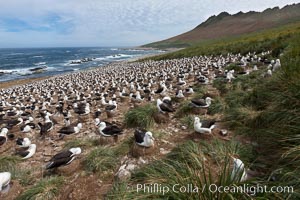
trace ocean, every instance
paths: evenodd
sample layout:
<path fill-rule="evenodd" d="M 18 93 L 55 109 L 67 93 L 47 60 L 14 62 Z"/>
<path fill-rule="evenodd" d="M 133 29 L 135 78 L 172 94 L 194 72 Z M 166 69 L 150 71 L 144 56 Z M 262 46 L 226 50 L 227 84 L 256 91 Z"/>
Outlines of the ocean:
<path fill-rule="evenodd" d="M 69 73 L 81 70 L 84 70 L 102 66 L 115 61 L 121 61 L 161 52 L 157 50 L 129 49 L 131 48 L 105 48 L 97 47 L 81 48 L 34 48 L 4 49 L 0 49 L 0 82 L 3 82 L 12 80 L 33 78 L 56 75 L 65 73 Z"/>

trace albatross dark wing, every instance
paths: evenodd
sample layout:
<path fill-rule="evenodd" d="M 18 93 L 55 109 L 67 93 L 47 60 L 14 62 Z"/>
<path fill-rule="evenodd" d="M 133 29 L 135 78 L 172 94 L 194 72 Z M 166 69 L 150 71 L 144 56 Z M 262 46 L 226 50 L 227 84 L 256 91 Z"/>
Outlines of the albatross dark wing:
<path fill-rule="evenodd" d="M 0 136 L 0 145 L 3 145 L 7 140 L 7 138 L 6 137 Z"/>
<path fill-rule="evenodd" d="M 29 151 L 27 150 L 22 150 L 24 149 L 17 151 L 16 154 L 21 156 L 22 157 L 26 157 L 29 153 Z"/>
<path fill-rule="evenodd" d="M 174 112 L 174 109 L 169 105 L 165 103 L 163 103 L 159 105 L 162 111 L 169 112 Z"/>
<path fill-rule="evenodd" d="M 191 102 L 196 105 L 199 106 L 205 106 L 206 104 L 205 100 L 203 99 L 192 99 Z"/>
<path fill-rule="evenodd" d="M 146 131 L 138 129 L 136 129 L 134 134 L 135 138 L 135 141 L 138 143 L 142 143 L 144 140 L 145 133 Z"/>
<path fill-rule="evenodd" d="M 63 151 L 53 156 L 50 160 L 50 161 L 54 161 L 60 159 L 72 157 L 73 153 L 71 151 L 67 150 L 65 151 Z"/>
<path fill-rule="evenodd" d="M 53 125 L 53 123 L 51 122 L 46 122 L 43 126 L 40 122 L 39 124 L 40 128 L 40 134 L 43 135 L 51 130 L 51 129 Z"/>
<path fill-rule="evenodd" d="M 74 127 L 72 126 L 68 126 L 64 127 L 59 130 L 58 129 L 58 133 L 69 134 L 71 134 L 75 132 Z"/>
<path fill-rule="evenodd" d="M 202 124 L 201 128 L 202 127 L 205 128 L 209 128 L 213 125 L 215 124 L 216 120 L 205 120 L 201 122 Z"/>
<path fill-rule="evenodd" d="M 111 125 L 113 126 L 107 126 L 101 131 L 106 135 L 120 135 L 122 131 L 123 130 L 119 128 L 115 125 Z"/>
<path fill-rule="evenodd" d="M 163 88 L 161 87 L 156 90 L 158 91 L 155 91 L 156 94 L 161 93 L 163 90 Z"/>
<path fill-rule="evenodd" d="M 22 144 L 24 140 L 23 138 L 17 138 L 16 143 L 18 145 L 22 145 Z"/>
<path fill-rule="evenodd" d="M 60 166 L 70 164 L 71 162 L 75 157 L 65 157 L 63 158 L 62 158 L 50 161 L 46 166 L 46 169 L 50 169 L 60 167 Z"/>
<path fill-rule="evenodd" d="M 106 106 L 105 110 L 107 111 L 111 111 L 115 109 L 117 107 L 114 105 L 110 105 Z"/>

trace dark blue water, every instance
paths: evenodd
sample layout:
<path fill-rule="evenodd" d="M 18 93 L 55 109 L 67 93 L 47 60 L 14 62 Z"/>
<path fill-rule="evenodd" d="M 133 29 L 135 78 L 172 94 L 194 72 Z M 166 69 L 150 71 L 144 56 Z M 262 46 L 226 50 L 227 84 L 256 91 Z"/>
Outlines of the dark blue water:
<path fill-rule="evenodd" d="M 19 79 L 23 79 L 55 75 L 83 70 L 101 66 L 116 61 L 126 60 L 149 54 L 159 53 L 155 50 L 124 49 L 120 48 L 97 48 L 42 48 L 20 49 L 0 49 L 0 82 Z M 84 59 L 89 60 L 84 63 Z"/>

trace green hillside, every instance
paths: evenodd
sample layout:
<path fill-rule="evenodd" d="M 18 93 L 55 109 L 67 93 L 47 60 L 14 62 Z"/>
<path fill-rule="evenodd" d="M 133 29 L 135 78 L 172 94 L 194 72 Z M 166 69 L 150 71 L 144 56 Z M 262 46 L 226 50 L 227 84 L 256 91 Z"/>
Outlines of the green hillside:
<path fill-rule="evenodd" d="M 158 56 L 151 57 L 150 59 L 156 60 L 177 58 L 188 57 L 203 55 L 211 55 L 226 54 L 229 52 L 236 53 L 240 53 L 244 54 L 250 51 L 262 52 L 269 48 L 273 51 L 273 55 L 278 55 L 288 44 L 289 39 L 300 33 L 300 23 L 295 23 L 283 26 L 264 31 L 257 32 L 237 37 L 232 37 L 220 39 L 213 40 L 209 40 L 175 52 L 165 54 Z"/>
<path fill-rule="evenodd" d="M 287 5 L 281 9 L 277 7 L 267 9 L 262 12 L 257 12 L 251 11 L 246 13 L 240 12 L 232 15 L 226 12 L 223 12 L 216 16 L 214 15 L 212 16 L 192 30 L 177 36 L 161 41 L 155 42 L 150 44 L 144 45 L 144 47 L 163 48 L 169 48 L 173 47 L 178 48 L 187 47 L 204 42 L 211 40 L 221 39 L 225 39 L 231 37 L 236 37 L 251 33 L 253 33 L 270 29 L 297 22 L 300 22 L 300 4 Z"/>

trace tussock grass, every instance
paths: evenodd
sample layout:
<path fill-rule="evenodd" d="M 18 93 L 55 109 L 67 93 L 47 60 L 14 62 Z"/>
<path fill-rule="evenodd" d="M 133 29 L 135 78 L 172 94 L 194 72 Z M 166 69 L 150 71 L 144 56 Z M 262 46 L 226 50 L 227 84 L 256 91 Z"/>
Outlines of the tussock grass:
<path fill-rule="evenodd" d="M 249 194 L 211 193 L 206 185 L 214 184 L 226 186 L 234 184 L 230 177 L 231 173 L 230 162 L 228 155 L 235 152 L 235 150 L 229 151 L 225 144 L 226 143 L 216 143 L 202 147 L 202 146 L 196 143 L 190 141 L 177 147 L 163 160 L 158 160 L 142 168 L 136 172 L 128 182 L 116 182 L 113 186 L 112 190 L 107 194 L 107 199 L 206 199 L 246 199 Z M 162 187 L 167 187 L 171 190 L 164 194 L 161 192 L 145 192 L 141 191 L 137 192 L 137 184 L 145 184 L 149 186 L 154 183 L 161 184 Z M 187 187 L 188 183 L 198 187 L 200 191 L 193 193 L 172 192 L 172 187 L 176 184 Z M 213 150 L 219 155 L 220 162 L 216 163 L 211 163 L 212 156 L 210 152 Z M 204 187 L 203 191 L 200 189 Z M 217 149 L 216 146 L 220 146 Z"/>
<path fill-rule="evenodd" d="M 31 184 L 35 182 L 35 180 L 33 176 L 32 175 L 32 169 L 30 168 L 25 168 L 17 166 L 18 163 L 22 161 L 21 160 L 19 157 L 15 156 L 0 156 L 0 172 L 4 172 L 6 171 L 11 173 L 12 174 L 12 178 L 18 180 L 21 185 L 26 186 Z"/>
<path fill-rule="evenodd" d="M 36 183 L 35 185 L 28 189 L 19 196 L 18 195 L 17 200 L 31 200 L 36 199 L 50 200 L 57 199 L 57 197 L 59 193 L 59 191 L 62 186 L 64 182 L 64 178 L 63 177 L 53 176 L 54 177 L 46 178 L 45 178 Z"/>
<path fill-rule="evenodd" d="M 154 129 L 155 130 L 150 130 L 152 133 L 154 138 L 157 139 L 161 139 L 163 138 L 168 134 L 163 131 Z"/>
<path fill-rule="evenodd" d="M 153 126 L 154 122 L 154 115 L 159 112 L 158 111 L 156 107 L 152 104 L 147 104 L 147 105 L 129 110 L 125 115 L 124 123 L 126 127 L 131 128 L 140 127 L 145 128 L 149 128 Z"/>
<path fill-rule="evenodd" d="M 226 104 L 223 100 L 222 98 L 218 97 L 216 99 L 215 97 L 212 103 L 208 109 L 208 114 L 213 115 L 219 113 L 221 113 L 225 111 L 227 105 Z"/>
<path fill-rule="evenodd" d="M 194 95 L 195 98 L 202 98 L 203 96 L 207 91 L 206 87 L 202 86 L 195 86 L 194 89 L 195 94 Z"/>
<path fill-rule="evenodd" d="M 8 171 L 12 172 L 10 171 L 15 171 L 16 165 L 16 164 L 20 162 L 22 160 L 19 157 L 15 156 L 0 156 L 0 171 Z"/>
<path fill-rule="evenodd" d="M 82 162 L 83 165 L 85 170 L 91 172 L 95 173 L 100 172 L 106 172 L 110 173 L 114 172 L 115 169 L 120 163 L 119 159 L 123 156 L 127 155 L 130 151 L 132 144 L 133 146 L 134 140 L 133 136 L 127 138 L 121 142 L 117 145 L 112 147 L 106 146 L 99 146 L 92 150 L 85 158 Z"/>
<path fill-rule="evenodd" d="M 193 129 L 194 127 L 194 116 L 192 115 L 187 115 L 181 119 L 181 123 L 185 125 L 188 129 Z"/>
<path fill-rule="evenodd" d="M 228 107 L 225 112 L 225 118 L 230 126 L 239 134 L 244 134 L 251 137 L 257 144 L 253 147 L 254 153 L 258 157 L 248 155 L 249 161 L 253 163 L 253 167 L 257 170 L 265 172 L 265 176 L 260 179 L 261 184 L 280 186 L 284 185 L 293 186 L 294 188 L 299 188 L 300 172 L 299 163 L 300 142 L 299 138 L 300 126 L 300 62 L 300 35 L 296 34 L 286 39 L 285 45 L 278 51 L 284 53 L 281 57 L 281 69 L 275 72 L 271 78 L 263 79 L 260 75 L 262 71 L 251 74 L 251 76 L 242 76 L 233 81 L 231 90 L 226 91 L 225 95 L 225 101 Z M 296 199 L 300 198 L 300 189 L 294 189 L 294 194 L 283 193 L 279 194 L 263 194 L 262 196 L 269 199 L 276 198 L 289 199 Z M 270 182 L 271 178 L 274 181 Z"/>
<path fill-rule="evenodd" d="M 213 87 L 214 87 L 219 90 L 222 96 L 226 94 L 228 91 L 229 93 L 230 87 L 231 86 L 225 83 L 227 83 L 226 79 L 222 78 L 218 78 L 214 80 L 213 83 Z"/>
<path fill-rule="evenodd" d="M 116 155 L 121 156 L 125 155 L 129 152 L 132 145 L 134 144 L 135 140 L 133 135 L 134 135 L 132 132 L 132 136 L 128 136 L 126 139 L 116 146 L 112 148 L 114 152 Z"/>
<path fill-rule="evenodd" d="M 241 72 L 245 70 L 240 66 L 239 66 L 236 64 L 231 64 L 229 65 L 226 67 L 225 66 L 225 70 L 234 70 L 236 72 Z"/>
<path fill-rule="evenodd" d="M 64 144 L 64 148 L 67 149 L 73 148 L 76 147 L 90 147 L 97 146 L 99 142 L 98 141 L 100 140 L 96 139 L 74 139 L 69 141 L 68 141 Z"/>
<path fill-rule="evenodd" d="M 185 101 L 180 104 L 178 109 L 176 110 L 175 117 L 179 118 L 184 117 L 184 116 L 189 114 L 193 111 L 194 107 L 192 106 L 190 101 Z"/>
<path fill-rule="evenodd" d="M 92 172 L 100 172 L 110 170 L 108 171 L 114 170 L 114 169 L 117 165 L 118 164 L 116 152 L 113 149 L 106 146 L 100 146 L 91 151 L 86 157 L 83 161 L 83 163 L 85 170 Z"/>

